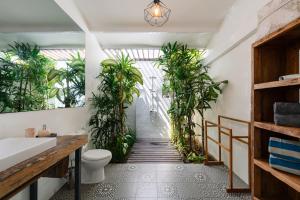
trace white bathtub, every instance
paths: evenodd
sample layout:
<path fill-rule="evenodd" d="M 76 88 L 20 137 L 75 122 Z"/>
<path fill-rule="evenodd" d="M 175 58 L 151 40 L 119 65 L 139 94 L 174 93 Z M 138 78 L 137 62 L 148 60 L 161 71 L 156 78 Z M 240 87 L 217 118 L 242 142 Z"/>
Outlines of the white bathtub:
<path fill-rule="evenodd" d="M 0 140 L 0 172 L 5 170 L 21 162 L 41 153 L 55 146 L 56 146 L 56 138 L 6 138 Z"/>

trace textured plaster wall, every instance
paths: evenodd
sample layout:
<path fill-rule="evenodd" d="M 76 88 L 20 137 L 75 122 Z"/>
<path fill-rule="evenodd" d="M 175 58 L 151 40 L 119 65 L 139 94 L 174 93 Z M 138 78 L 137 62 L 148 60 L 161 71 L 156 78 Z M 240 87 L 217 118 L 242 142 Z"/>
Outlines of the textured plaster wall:
<path fill-rule="evenodd" d="M 212 76 L 218 80 L 229 80 L 229 84 L 225 89 L 222 96 L 219 99 L 213 106 L 212 110 L 205 113 L 206 119 L 212 121 L 217 122 L 217 115 L 224 115 L 250 121 L 251 117 L 250 111 L 251 89 L 251 46 L 258 36 L 256 34 L 258 22 L 258 11 L 270 0 L 237 0 L 226 17 L 220 29 L 215 35 L 208 46 L 208 53 L 207 62 L 211 67 L 210 72 Z M 234 142 L 233 148 L 234 172 L 246 182 L 248 182 L 248 158 L 247 160 L 248 149 L 246 145 Z M 226 122 L 225 125 L 233 129 L 234 135 L 246 135 L 247 131 L 246 127 L 235 123 L 230 123 Z M 214 143 L 209 143 L 209 148 L 212 155 L 217 156 L 218 152 L 218 148 Z M 228 155 L 226 152 L 222 152 L 222 158 L 227 165 L 228 163 Z M 210 128 L 210 134 L 216 138 L 216 130 Z M 224 144 L 228 146 L 228 141 L 225 136 L 223 139 Z M 200 120 L 199 115 L 197 118 Z M 199 128 L 197 130 L 199 133 Z"/>

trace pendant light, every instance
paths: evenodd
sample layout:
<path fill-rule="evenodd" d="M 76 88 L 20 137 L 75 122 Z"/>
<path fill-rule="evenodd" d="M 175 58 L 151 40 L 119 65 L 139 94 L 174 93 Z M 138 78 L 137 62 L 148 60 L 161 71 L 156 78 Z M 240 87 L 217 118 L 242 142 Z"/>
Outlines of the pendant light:
<path fill-rule="evenodd" d="M 144 11 L 144 15 L 145 21 L 149 23 L 150 25 L 159 27 L 162 26 L 168 21 L 171 11 L 162 1 L 158 0 L 154 0 L 154 1 L 150 3 Z"/>

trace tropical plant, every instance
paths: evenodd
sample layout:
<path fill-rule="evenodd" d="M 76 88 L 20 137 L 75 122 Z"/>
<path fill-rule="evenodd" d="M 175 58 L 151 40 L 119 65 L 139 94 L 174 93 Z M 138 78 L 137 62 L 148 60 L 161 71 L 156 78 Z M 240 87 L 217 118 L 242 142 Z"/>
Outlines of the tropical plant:
<path fill-rule="evenodd" d="M 75 56 L 71 55 L 71 59 L 67 60 L 67 67 L 59 69 L 52 69 L 49 74 L 48 79 L 49 83 L 53 85 L 57 84 L 54 88 L 53 86 L 50 94 L 52 94 L 49 96 L 54 97 L 55 96 L 59 101 L 65 105 L 65 108 L 73 107 L 81 103 L 82 104 L 78 106 L 83 106 L 81 99 L 85 94 L 85 59 L 81 57 L 79 53 Z"/>
<path fill-rule="evenodd" d="M 9 45 L 8 49 L 0 53 L 0 112 L 11 112 L 28 111 L 55 108 L 55 105 L 50 105 L 49 100 L 53 98 L 57 98 L 65 104 L 65 107 L 70 107 L 74 105 L 82 105 L 85 89 L 84 69 L 85 65 L 85 60 L 81 58 L 79 53 L 71 58 L 67 63 L 67 69 L 55 69 L 55 61 L 43 55 L 37 45 L 31 45 L 27 43 L 19 43 L 15 42 L 13 45 Z"/>
<path fill-rule="evenodd" d="M 2 53 L 0 57 L 1 76 L 0 89 L 1 96 L 0 101 L 0 112 L 10 112 L 27 111 L 43 109 L 47 108 L 47 96 L 48 90 L 47 73 L 54 68 L 54 62 L 40 53 L 40 48 L 36 45 L 32 46 L 27 43 L 16 43 L 13 45 L 9 45 L 9 49 Z"/>
<path fill-rule="evenodd" d="M 13 87 L 12 87 L 14 82 L 15 72 L 14 73 L 15 66 L 11 64 L 13 63 L 6 61 L 11 59 L 6 59 L 4 58 L 9 56 L 8 55 L 4 53 L 1 53 L 0 58 L 0 112 L 10 112 L 12 107 L 13 107 L 12 103 L 12 99 L 11 95 L 13 92 Z"/>
<path fill-rule="evenodd" d="M 204 157 L 195 153 L 196 152 L 190 152 L 187 156 L 187 160 L 188 160 L 195 163 L 202 163 L 204 161 Z"/>
<path fill-rule="evenodd" d="M 122 55 L 114 59 L 108 59 L 101 62 L 102 70 L 98 78 L 99 78 L 101 82 L 98 88 L 97 94 L 93 93 L 93 97 L 91 103 L 94 112 L 90 119 L 89 124 L 91 128 L 92 140 L 96 148 L 103 148 L 111 150 L 113 154 L 113 161 L 122 161 L 127 153 L 132 142 L 136 139 L 129 133 L 133 133 L 126 126 L 125 122 L 126 118 L 126 108 L 134 101 L 134 95 L 139 95 L 139 91 L 136 87 L 138 83 L 143 85 L 142 75 L 138 69 L 134 65 L 134 61 L 128 56 Z"/>
<path fill-rule="evenodd" d="M 164 87 L 169 89 L 171 96 L 171 105 L 169 110 L 172 126 L 172 141 L 185 156 L 192 155 L 191 152 L 195 153 L 196 151 L 194 148 L 196 123 L 194 120 L 194 116 L 197 110 L 204 121 L 204 110 L 209 109 L 211 101 L 216 101 L 221 91 L 221 86 L 228 81 L 216 82 L 208 75 L 208 67 L 203 64 L 203 54 L 197 49 L 188 48 L 187 45 L 183 45 L 176 42 L 172 44 L 169 43 L 161 47 L 162 54 L 157 61 L 158 65 L 165 71 L 165 82 Z M 202 127 L 202 138 L 203 136 L 203 125 Z"/>
<path fill-rule="evenodd" d="M 206 110 L 211 109 L 211 102 L 216 102 L 219 96 L 222 92 L 222 89 L 225 84 L 229 84 L 227 80 L 221 81 L 214 81 L 209 75 L 208 70 L 208 66 L 203 64 L 203 59 L 199 64 L 200 74 L 197 85 L 198 84 L 199 84 L 198 91 L 198 99 L 197 103 L 195 107 L 201 117 L 201 137 L 202 147 L 204 147 L 204 127 L 205 115 L 204 115 Z M 204 148 L 202 148 L 202 155 L 204 155 Z"/>

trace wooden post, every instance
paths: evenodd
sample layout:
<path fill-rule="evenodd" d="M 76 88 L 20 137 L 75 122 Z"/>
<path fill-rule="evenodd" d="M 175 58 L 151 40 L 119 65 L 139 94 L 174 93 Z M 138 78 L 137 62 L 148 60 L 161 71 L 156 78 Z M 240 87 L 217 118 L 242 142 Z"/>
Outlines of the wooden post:
<path fill-rule="evenodd" d="M 219 144 L 223 143 L 221 141 L 221 118 L 219 114 L 218 116 L 218 126 L 219 124 L 218 129 L 218 140 Z M 218 146 L 219 150 L 219 162 L 221 162 L 222 158 L 222 150 L 220 145 Z"/>
<path fill-rule="evenodd" d="M 38 180 L 37 180 L 31 184 L 30 187 L 30 200 L 38 200 Z"/>
<path fill-rule="evenodd" d="M 230 149 L 229 154 L 229 189 L 232 190 L 233 188 L 233 143 L 232 145 L 233 141 L 232 134 L 232 128 L 229 133 L 230 134 L 229 139 L 229 151 Z"/>
<path fill-rule="evenodd" d="M 209 160 L 208 155 L 208 141 L 207 134 L 208 136 L 207 132 L 208 130 L 207 125 L 207 121 L 205 121 L 205 129 L 204 133 L 205 145 L 205 162 L 208 162 L 208 158 Z"/>
<path fill-rule="evenodd" d="M 75 200 L 79 200 L 81 199 L 80 194 L 81 178 L 81 152 L 82 148 L 81 147 L 75 151 Z"/>
<path fill-rule="evenodd" d="M 251 123 L 248 123 L 248 175 L 249 189 L 251 192 L 252 188 L 252 170 L 251 168 L 252 164 L 251 160 L 252 162 L 252 158 L 251 143 L 252 145 L 251 136 Z"/>

